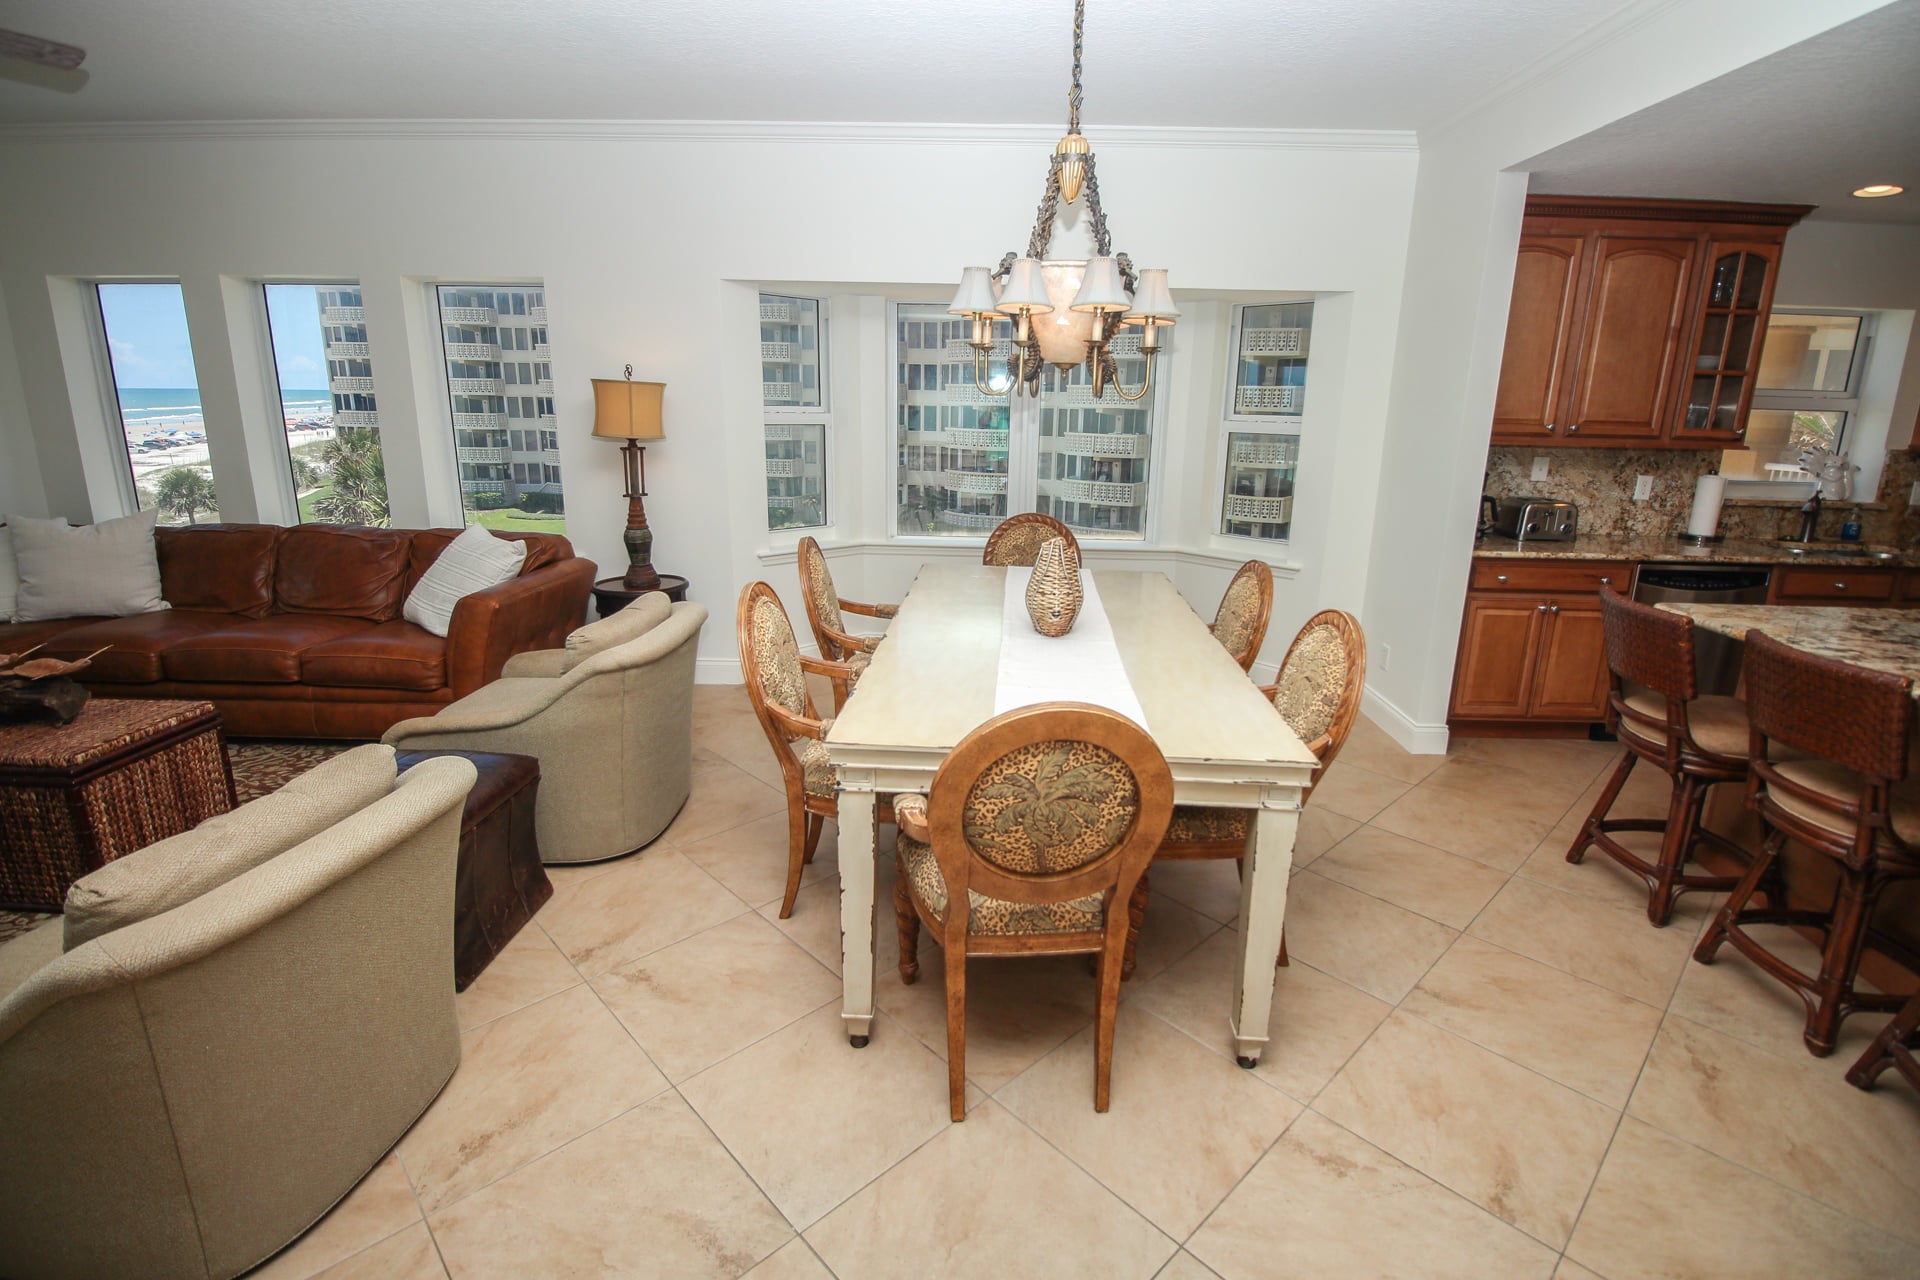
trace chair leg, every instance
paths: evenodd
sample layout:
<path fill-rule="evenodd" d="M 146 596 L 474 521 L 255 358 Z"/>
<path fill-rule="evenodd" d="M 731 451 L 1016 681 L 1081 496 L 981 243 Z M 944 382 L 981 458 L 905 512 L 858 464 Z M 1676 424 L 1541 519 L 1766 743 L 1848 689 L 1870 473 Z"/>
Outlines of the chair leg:
<path fill-rule="evenodd" d="M 781 909 L 779 914 L 781 919 L 789 918 L 793 910 L 807 857 L 810 816 L 802 809 L 789 806 L 789 864 L 787 881 Z"/>
<path fill-rule="evenodd" d="M 1101 1113 L 1108 1111 L 1110 1102 L 1114 1028 L 1117 1013 L 1124 941 L 1110 935 L 1100 955 L 1097 968 L 1098 990 L 1096 1013 L 1095 1111 Z"/>
<path fill-rule="evenodd" d="M 1599 824 L 1606 816 L 1624 786 L 1638 759 L 1633 751 L 1627 749 L 1565 856 L 1566 861 L 1576 865 L 1582 863 L 1586 851 L 1599 831 Z"/>
<path fill-rule="evenodd" d="M 1854 983 L 1865 940 L 1865 935 L 1873 897 L 1867 873 L 1845 868 L 1836 898 L 1832 926 L 1823 951 L 1821 968 L 1812 990 L 1816 1003 L 1810 1012 L 1802 1039 L 1813 1056 L 1824 1057 L 1833 1052 L 1842 1018 L 1851 1010 Z"/>
<path fill-rule="evenodd" d="M 1747 906 L 1762 881 L 1769 876 L 1772 865 L 1780 853 L 1786 838 L 1784 832 L 1768 831 L 1762 842 L 1761 848 L 1735 888 L 1721 907 L 1693 950 L 1693 960 L 1705 964 L 1712 963 L 1721 944 L 1726 940 L 1728 929 Z"/>
<path fill-rule="evenodd" d="M 1674 903 L 1680 892 L 1679 884 L 1704 802 L 1705 787 L 1690 775 L 1683 775 L 1673 790 L 1667 823 L 1650 886 L 1646 913 L 1654 927 L 1663 927 L 1669 922 Z"/>
<path fill-rule="evenodd" d="M 917 948 L 920 925 L 919 917 L 913 905 L 905 877 L 903 873 L 896 877 L 893 892 L 899 941 L 899 953 L 898 969 L 903 985 L 913 985 L 919 976 Z"/>
<path fill-rule="evenodd" d="M 950 1114 L 952 1122 L 959 1123 L 965 1121 L 965 1043 L 966 957 L 964 947 L 947 947 L 945 957 Z"/>
<path fill-rule="evenodd" d="M 1126 981 L 1132 977 L 1135 968 L 1137 944 L 1144 922 L 1150 893 L 1148 876 L 1143 873 L 1128 901 L 1128 923 L 1123 961 L 1121 967 L 1121 980 Z"/>
<path fill-rule="evenodd" d="M 1920 1088 L 1920 1066 L 1916 1066 L 1914 1050 L 1920 1047 L 1920 994 L 1916 994 L 1888 1024 L 1846 1074 L 1848 1082 L 1864 1090 L 1871 1089 L 1879 1075 L 1889 1066 L 1895 1066 Z"/>
<path fill-rule="evenodd" d="M 807 824 L 803 863 L 808 865 L 813 862 L 824 827 L 824 816 L 810 813 L 807 817 Z"/>

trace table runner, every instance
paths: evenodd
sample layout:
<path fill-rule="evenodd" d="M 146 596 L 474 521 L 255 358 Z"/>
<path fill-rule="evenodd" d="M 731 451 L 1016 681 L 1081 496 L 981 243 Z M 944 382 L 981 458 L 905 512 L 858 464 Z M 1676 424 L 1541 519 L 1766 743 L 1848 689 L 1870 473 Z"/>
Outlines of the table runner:
<path fill-rule="evenodd" d="M 994 702 L 995 715 L 1023 706 L 1052 701 L 1081 701 L 1109 708 L 1151 731 L 1128 677 L 1091 573 L 1083 569 L 1080 574 L 1084 601 L 1074 626 L 1064 637 L 1045 637 L 1034 629 L 1024 600 L 1032 568 L 1009 567 L 1006 574 L 1001 641 Z"/>

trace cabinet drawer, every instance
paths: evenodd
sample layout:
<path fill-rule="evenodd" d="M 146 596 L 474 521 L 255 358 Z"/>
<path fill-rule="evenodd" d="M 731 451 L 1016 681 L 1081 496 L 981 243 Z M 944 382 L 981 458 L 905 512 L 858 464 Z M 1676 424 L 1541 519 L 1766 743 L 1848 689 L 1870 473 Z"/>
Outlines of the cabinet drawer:
<path fill-rule="evenodd" d="M 1476 591 L 1516 591 L 1585 594 L 1593 593 L 1608 585 L 1624 594 L 1629 593 L 1633 565 L 1626 563 L 1591 561 L 1532 561 L 1508 559 L 1476 559 L 1471 567 L 1470 588 Z"/>
<path fill-rule="evenodd" d="M 1865 604 L 1883 603 L 1892 599 L 1896 573 L 1887 569 L 1873 570 L 1822 569 L 1807 567 L 1775 571 L 1773 599 L 1780 602 L 1860 603 Z"/>

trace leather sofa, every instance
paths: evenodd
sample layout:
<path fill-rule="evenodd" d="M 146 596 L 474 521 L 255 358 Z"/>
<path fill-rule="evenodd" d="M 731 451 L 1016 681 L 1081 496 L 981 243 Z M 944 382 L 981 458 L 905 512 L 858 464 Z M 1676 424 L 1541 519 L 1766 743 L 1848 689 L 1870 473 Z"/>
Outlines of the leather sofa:
<path fill-rule="evenodd" d="M 155 540 L 166 611 L 121 617 L 0 624 L 0 653 L 42 646 L 41 655 L 75 659 L 105 648 L 78 678 L 99 696 L 205 699 L 216 703 L 231 736 L 374 739 L 400 720 L 427 715 L 495 680 L 513 654 L 558 646 L 583 619 L 596 567 L 556 534 L 495 534 L 527 543 L 526 560 L 519 578 L 460 600 L 444 639 L 400 617 L 405 597 L 458 530 L 403 530 L 315 524 L 292 527 L 228 524 L 158 529 Z"/>

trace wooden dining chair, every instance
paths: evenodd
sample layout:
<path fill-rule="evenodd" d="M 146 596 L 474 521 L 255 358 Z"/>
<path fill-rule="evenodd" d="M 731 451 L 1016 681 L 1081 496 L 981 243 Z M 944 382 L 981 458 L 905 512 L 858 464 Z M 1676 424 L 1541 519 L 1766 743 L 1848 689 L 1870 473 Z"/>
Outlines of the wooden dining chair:
<path fill-rule="evenodd" d="M 826 819 L 837 817 L 837 788 L 824 741 L 832 720 L 819 718 L 805 678 L 808 673 L 824 675 L 830 680 L 848 678 L 845 664 L 810 658 L 800 653 L 786 613 L 773 589 L 764 582 L 753 582 L 743 589 L 738 603 L 736 623 L 741 662 L 749 699 L 780 763 L 788 808 L 789 836 L 788 876 L 779 917 L 791 916 L 804 868 L 814 857 Z M 887 796 L 880 796 L 876 808 L 876 822 L 892 822 Z"/>
<path fill-rule="evenodd" d="M 1291 641 L 1274 685 L 1260 687 L 1282 717 L 1319 760 L 1302 797 L 1303 807 L 1345 742 L 1359 713 L 1364 687 L 1367 645 L 1359 621 L 1341 610 L 1327 610 L 1312 616 Z M 1181 805 L 1175 806 L 1165 837 L 1155 855 L 1155 861 L 1244 859 L 1252 829 L 1253 811 L 1239 808 Z M 1129 903 L 1129 932 L 1122 976 L 1130 977 L 1150 894 L 1149 877 L 1143 874 Z M 1278 963 L 1288 963 L 1283 933 Z"/>
<path fill-rule="evenodd" d="M 1053 538 L 1063 538 L 1077 559 L 1079 552 L 1077 540 L 1069 527 L 1052 517 L 1039 513 L 1023 513 L 1008 517 L 992 530 L 983 549 L 983 564 L 994 566 L 1033 566 L 1042 547 Z"/>
<path fill-rule="evenodd" d="M 807 535 L 798 543 L 798 565 L 810 627 L 822 659 L 847 665 L 848 674 L 831 678 L 837 715 L 883 637 L 857 635 L 847 631 L 842 612 L 883 619 L 895 617 L 899 608 L 895 605 L 862 603 L 838 597 L 825 556 L 815 539 Z"/>
<path fill-rule="evenodd" d="M 1243 671 L 1250 671 L 1264 641 L 1271 614 L 1274 589 L 1272 572 L 1267 564 L 1259 560 L 1248 560 L 1235 574 L 1222 598 L 1212 625 L 1212 634 L 1240 665 Z"/>
<path fill-rule="evenodd" d="M 903 984 L 918 978 L 917 941 L 923 922 L 944 948 L 951 1119 L 965 1119 L 966 960 L 971 956 L 1091 954 L 1097 957 L 1095 1110 L 1108 1111 L 1114 1025 L 1128 918 L 1118 905 L 1128 900 L 1161 839 L 1172 809 L 1172 777 L 1161 753 L 1143 729 L 1112 710 L 1082 703 L 1047 703 L 1007 711 L 968 734 L 942 763 L 925 797 L 903 793 L 893 801 L 899 823 L 895 896 Z"/>

